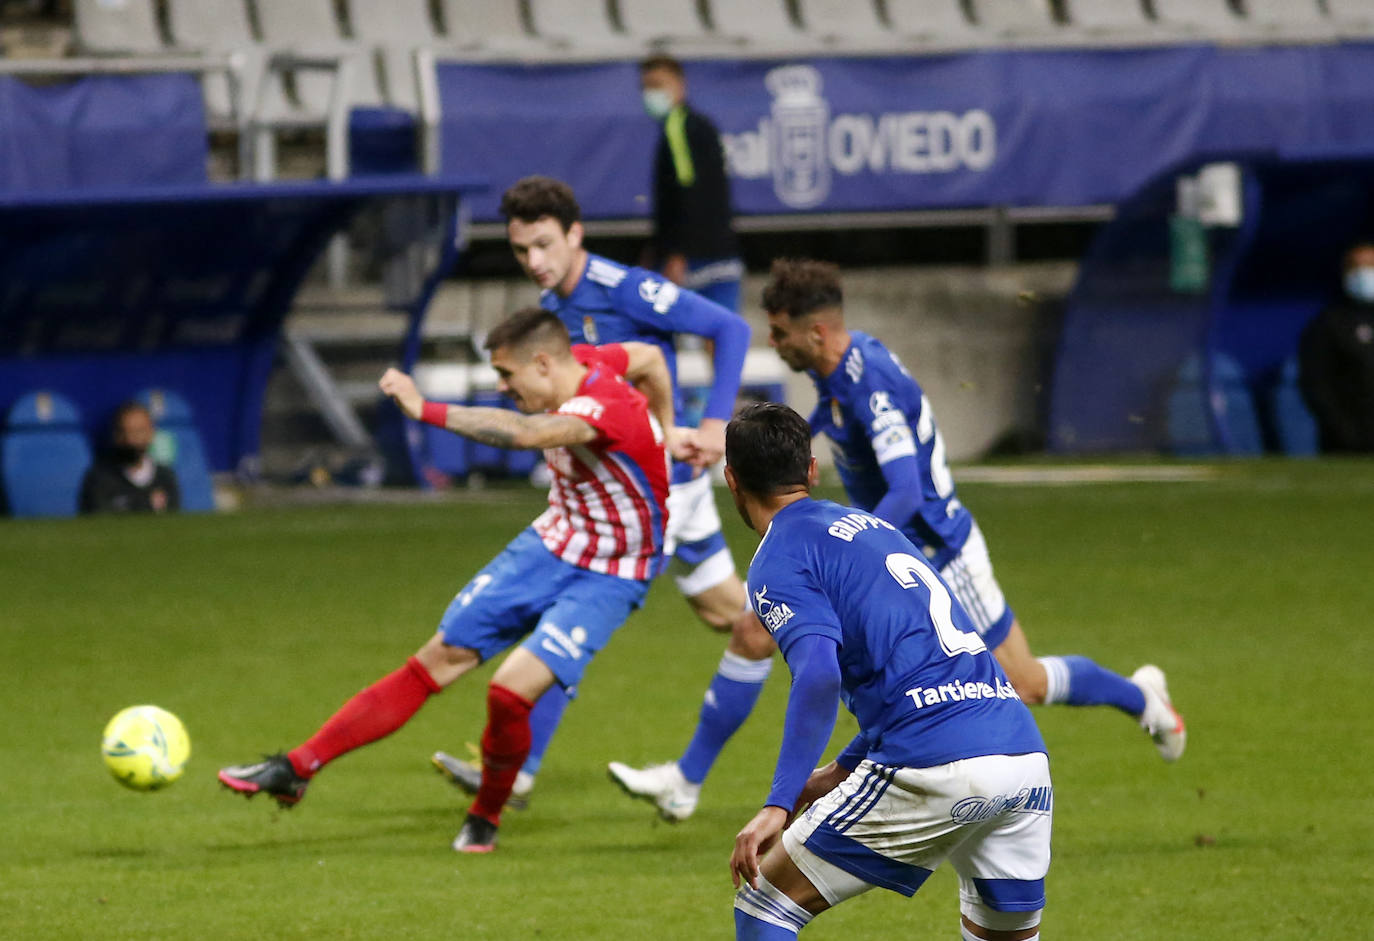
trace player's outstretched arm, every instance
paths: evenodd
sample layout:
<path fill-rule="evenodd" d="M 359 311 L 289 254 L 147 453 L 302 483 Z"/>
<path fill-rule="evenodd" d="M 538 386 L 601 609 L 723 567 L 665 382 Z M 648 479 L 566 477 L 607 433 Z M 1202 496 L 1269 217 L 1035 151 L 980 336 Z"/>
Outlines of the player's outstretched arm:
<path fill-rule="evenodd" d="M 571 415 L 549 414 L 525 415 L 503 408 L 447 405 L 442 427 L 481 443 L 508 449 L 541 449 L 590 443 L 597 437 L 597 430 L 586 421 Z"/>

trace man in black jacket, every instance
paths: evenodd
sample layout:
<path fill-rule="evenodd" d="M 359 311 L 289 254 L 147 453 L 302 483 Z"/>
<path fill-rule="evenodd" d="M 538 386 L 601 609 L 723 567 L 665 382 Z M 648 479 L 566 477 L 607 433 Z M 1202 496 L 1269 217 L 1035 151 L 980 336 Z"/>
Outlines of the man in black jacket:
<path fill-rule="evenodd" d="M 1323 451 L 1374 452 L 1374 241 L 1364 240 L 1355 244 L 1346 254 L 1344 269 L 1345 297 L 1328 306 L 1309 323 L 1302 336 L 1299 355 L 1300 381 L 1303 394 L 1317 421 Z"/>
<path fill-rule="evenodd" d="M 731 225 L 730 189 L 719 133 L 712 121 L 686 104 L 686 82 L 681 63 L 668 55 L 655 55 L 643 61 L 640 68 L 644 106 L 649 115 L 663 123 L 654 166 L 654 232 L 651 244 L 654 265 L 671 281 L 690 288 L 730 310 L 738 311 L 742 266 L 736 237 Z"/>
<path fill-rule="evenodd" d="M 179 510 L 179 487 L 172 468 L 155 462 L 148 452 L 155 435 L 153 420 L 147 408 L 136 402 L 127 402 L 119 408 L 112 423 L 111 444 L 87 472 L 82 487 L 80 504 L 82 513 L 111 512 L 164 512 Z"/>

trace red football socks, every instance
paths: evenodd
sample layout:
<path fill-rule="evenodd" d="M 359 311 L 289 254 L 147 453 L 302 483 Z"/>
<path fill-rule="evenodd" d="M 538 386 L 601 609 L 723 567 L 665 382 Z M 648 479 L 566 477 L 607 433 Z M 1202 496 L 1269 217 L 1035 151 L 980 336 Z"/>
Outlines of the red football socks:
<path fill-rule="evenodd" d="M 488 690 L 488 722 L 481 741 L 483 767 L 481 784 L 470 812 L 499 826 L 501 809 L 511 793 L 516 778 L 531 749 L 531 730 L 529 718 L 533 703 L 504 687 L 492 683 Z"/>
<path fill-rule="evenodd" d="M 411 656 L 404 666 L 353 696 L 305 743 L 287 754 L 297 774 L 309 778 L 322 767 L 342 754 L 382 738 L 400 728 L 417 712 L 429 696 L 439 692 L 441 688 L 417 658 Z"/>

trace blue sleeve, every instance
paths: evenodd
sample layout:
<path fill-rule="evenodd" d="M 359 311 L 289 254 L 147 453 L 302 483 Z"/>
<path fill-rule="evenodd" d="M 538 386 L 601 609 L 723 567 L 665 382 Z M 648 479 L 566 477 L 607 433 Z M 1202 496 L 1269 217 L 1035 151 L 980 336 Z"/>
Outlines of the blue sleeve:
<path fill-rule="evenodd" d="M 919 442 L 910 420 L 920 420 L 919 404 L 916 415 L 910 417 L 902 407 L 903 400 L 908 398 L 910 380 L 883 373 L 875 362 L 856 398 L 854 408 L 868 438 L 886 485 L 886 493 L 873 510 L 875 515 L 900 528 L 908 522 L 924 500 Z M 915 402 L 919 402 L 919 388 L 914 389 Z"/>
<path fill-rule="evenodd" d="M 873 509 L 874 515 L 900 529 L 910 521 L 924 500 L 919 461 L 914 457 L 907 456 L 895 459 L 880 466 L 887 488 L 886 492 Z"/>
<path fill-rule="evenodd" d="M 690 333 L 710 339 L 713 344 L 713 379 L 711 391 L 703 413 L 703 417 L 728 420 L 732 417 L 751 336 L 751 329 L 743 317 L 691 291 L 685 291 L 671 312 L 674 332 Z"/>
<path fill-rule="evenodd" d="M 810 634 L 797 639 L 784 654 L 793 678 L 786 711 L 782 743 L 771 790 L 765 804 L 782 808 L 790 814 L 811 772 L 819 764 L 834 727 L 839 705 L 841 683 L 836 644 L 831 638 Z"/>
<path fill-rule="evenodd" d="M 619 288 L 619 307 L 637 322 L 651 329 L 691 334 L 711 340 L 713 344 L 713 383 L 703 417 L 727 420 L 732 417 L 751 333 L 748 323 L 737 314 L 689 290 L 685 290 L 644 269 L 630 269 Z"/>

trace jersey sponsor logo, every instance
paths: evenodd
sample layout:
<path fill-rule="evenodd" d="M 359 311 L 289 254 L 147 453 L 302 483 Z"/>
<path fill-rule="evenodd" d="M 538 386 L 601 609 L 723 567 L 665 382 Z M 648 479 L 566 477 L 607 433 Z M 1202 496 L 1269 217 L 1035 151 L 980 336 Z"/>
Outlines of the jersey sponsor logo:
<path fill-rule="evenodd" d="M 581 626 L 574 627 L 570 632 L 565 632 L 552 623 L 546 622 L 538 628 L 543 635 L 540 646 L 547 651 L 561 658 L 576 660 L 582 657 L 582 646 L 587 640 L 587 631 Z"/>
<path fill-rule="evenodd" d="M 851 543 L 857 535 L 867 530 L 882 529 L 896 531 L 896 528 L 887 522 L 871 515 L 855 512 L 841 517 L 832 523 L 827 531 L 830 535 L 847 543 Z"/>
<path fill-rule="evenodd" d="M 576 396 L 562 404 L 556 411 L 560 414 L 569 415 L 587 418 L 598 421 L 604 414 L 604 407 L 602 403 L 589 396 Z"/>
<path fill-rule="evenodd" d="M 872 393 L 869 400 L 870 411 L 876 416 L 892 411 L 894 407 L 891 401 L 891 394 L 887 391 L 879 390 Z"/>
<path fill-rule="evenodd" d="M 930 687 L 915 687 L 902 694 L 911 698 L 917 710 L 954 702 L 1000 699 L 1020 700 L 1019 696 L 1012 685 L 998 677 L 993 684 L 969 681 L 963 682 L 957 680 L 951 683 Z"/>
<path fill-rule="evenodd" d="M 864 367 L 864 361 L 862 353 L 859 347 L 855 346 L 846 358 L 844 365 L 845 372 L 851 381 L 857 383 L 863 375 Z"/>
<path fill-rule="evenodd" d="M 951 819 L 958 824 L 971 824 L 984 822 L 1006 813 L 1026 813 L 1045 815 L 1051 813 L 1053 802 L 1053 787 L 1047 786 L 1021 788 L 1017 793 L 992 796 L 973 796 L 962 799 L 953 805 L 950 810 Z"/>
<path fill-rule="evenodd" d="M 769 588 L 765 585 L 762 589 L 754 592 L 755 610 L 764 625 L 770 633 L 774 633 L 794 617 L 794 612 L 786 602 L 775 602 L 765 596 Z"/>
<path fill-rule="evenodd" d="M 655 313 L 666 314 L 680 296 L 680 290 L 674 283 L 647 278 L 640 283 L 638 290 L 640 297 L 646 302 L 651 304 Z"/>
<path fill-rule="evenodd" d="M 582 321 L 583 335 L 586 342 L 596 346 L 600 343 L 599 334 L 595 320 L 591 315 L 585 315 Z"/>

